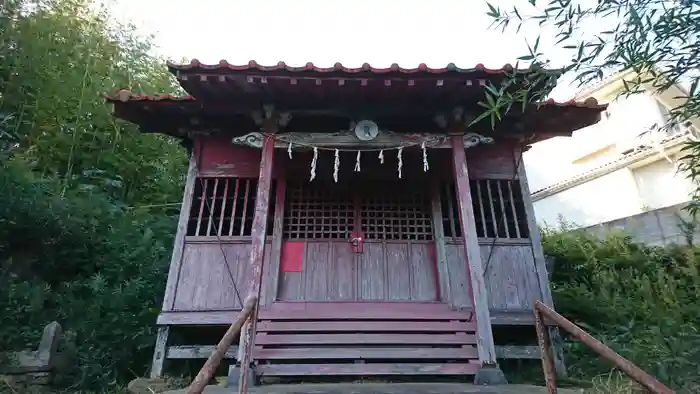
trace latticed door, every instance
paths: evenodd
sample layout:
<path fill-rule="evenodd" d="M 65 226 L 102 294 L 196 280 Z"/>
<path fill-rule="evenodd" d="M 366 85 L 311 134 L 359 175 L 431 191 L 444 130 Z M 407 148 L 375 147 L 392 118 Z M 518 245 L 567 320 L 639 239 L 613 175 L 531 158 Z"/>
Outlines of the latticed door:
<path fill-rule="evenodd" d="M 432 301 L 438 298 L 430 201 L 423 188 L 416 188 L 399 181 L 371 183 L 365 182 L 354 187 L 350 184 L 288 183 L 287 188 L 280 276 L 279 299 L 318 301 L 340 300 L 351 301 L 387 300 L 406 301 Z"/>

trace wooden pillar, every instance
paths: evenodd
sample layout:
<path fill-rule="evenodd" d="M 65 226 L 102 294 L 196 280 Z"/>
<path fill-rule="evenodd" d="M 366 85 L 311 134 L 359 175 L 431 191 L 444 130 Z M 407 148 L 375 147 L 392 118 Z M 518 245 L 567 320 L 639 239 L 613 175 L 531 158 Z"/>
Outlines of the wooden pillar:
<path fill-rule="evenodd" d="M 437 267 L 440 293 L 440 301 L 447 302 L 451 307 L 455 307 L 452 297 L 452 293 L 450 279 L 449 267 L 447 263 L 447 256 L 445 244 L 445 238 L 443 224 L 443 218 L 440 194 L 440 188 L 441 184 L 440 179 L 436 179 L 431 185 L 431 209 L 435 248 L 435 263 Z"/>
<path fill-rule="evenodd" d="M 550 308 L 554 309 L 553 299 L 550 287 L 545 258 L 539 228 L 536 223 L 535 213 L 527 178 L 525 167 L 523 164 L 522 152 L 517 152 L 519 165 L 518 172 L 518 178 L 521 190 L 525 212 L 535 265 L 534 266 L 537 279 L 541 295 L 542 302 Z M 561 338 L 557 327 L 548 327 L 549 337 L 554 356 L 554 362 L 556 371 L 558 376 L 564 378 L 567 374 L 564 359 Z"/>
<path fill-rule="evenodd" d="M 176 289 L 179 278 L 180 270 L 184 249 L 184 243 L 189 219 L 189 215 L 196 181 L 198 173 L 197 166 L 197 156 L 193 153 L 190 157 L 189 164 L 178 223 L 171 258 L 164 297 L 162 307 L 162 311 L 169 311 L 173 310 Z M 160 326 L 158 331 L 150 373 L 151 378 L 157 378 L 162 376 L 166 363 L 167 344 L 170 331 L 169 326 Z"/>
<path fill-rule="evenodd" d="M 256 194 L 255 207 L 251 236 L 252 244 L 250 256 L 251 273 L 247 282 L 248 296 L 254 296 L 259 301 L 262 287 L 264 251 L 266 241 L 267 221 L 270 199 L 270 194 L 274 156 L 274 139 L 271 135 L 276 131 L 276 127 L 269 118 L 263 143 L 258 185 Z M 247 392 L 249 372 L 248 371 L 251 364 L 257 322 L 258 308 L 255 308 L 248 321 L 242 331 L 240 347 L 241 351 L 241 364 L 239 382 L 239 392 Z"/>
<path fill-rule="evenodd" d="M 198 172 L 197 165 L 197 158 L 194 152 L 190 158 L 179 218 L 174 243 L 162 307 L 162 311 L 172 311 L 175 298 L 175 294 L 179 277 L 181 263 L 184 250 L 184 244 L 189 218 L 190 210 Z"/>
<path fill-rule="evenodd" d="M 486 289 L 473 209 L 463 136 L 461 135 L 451 135 L 452 157 L 460 225 L 464 239 L 464 249 L 469 278 L 468 283 L 468 291 L 473 301 L 474 317 L 477 329 L 477 347 L 479 359 L 482 366 L 483 375 L 477 374 L 476 383 L 481 384 L 505 384 L 505 377 L 498 367 L 497 363 L 488 302 L 488 293 Z"/>
<path fill-rule="evenodd" d="M 262 306 L 267 307 L 277 299 L 279 287 L 279 274 L 281 259 L 281 251 L 283 240 L 284 210 L 285 206 L 286 180 L 281 170 L 277 175 L 277 181 L 275 197 L 275 208 L 273 224 L 273 236 L 271 244 L 270 262 L 268 267 L 264 270 L 267 283 L 266 292 L 261 302 Z"/>

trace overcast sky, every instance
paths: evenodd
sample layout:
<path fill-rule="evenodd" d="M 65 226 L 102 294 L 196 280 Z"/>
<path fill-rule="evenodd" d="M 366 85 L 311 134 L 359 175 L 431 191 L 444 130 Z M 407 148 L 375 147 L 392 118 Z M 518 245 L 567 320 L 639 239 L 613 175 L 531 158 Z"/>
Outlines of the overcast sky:
<path fill-rule="evenodd" d="M 270 65 L 284 60 L 287 64 L 298 65 L 311 61 L 320 66 L 329 66 L 338 61 L 350 67 L 366 63 L 381 67 L 396 63 L 408 68 L 423 63 L 435 67 L 441 67 L 451 62 L 461 67 L 472 67 L 479 62 L 496 69 L 507 63 L 515 64 L 517 57 L 526 54 L 526 39 L 533 43 L 539 32 L 535 26 L 525 27 L 517 36 L 512 29 L 506 34 L 488 28 L 492 20 L 486 14 L 488 9 L 484 0 L 355 0 L 350 2 L 327 0 L 196 0 L 106 0 L 117 19 L 135 23 L 141 34 L 153 34 L 160 54 L 172 60 L 196 58 L 203 62 L 214 63 L 224 59 L 235 64 L 246 63 L 251 60 Z M 553 48 L 550 41 L 544 38 L 539 47 L 554 61 L 561 60 L 564 53 Z M 508 8 L 515 4 L 527 10 L 527 0 L 493 0 L 493 4 Z M 574 88 L 562 86 L 556 90 L 555 98 L 564 99 L 575 92 Z"/>

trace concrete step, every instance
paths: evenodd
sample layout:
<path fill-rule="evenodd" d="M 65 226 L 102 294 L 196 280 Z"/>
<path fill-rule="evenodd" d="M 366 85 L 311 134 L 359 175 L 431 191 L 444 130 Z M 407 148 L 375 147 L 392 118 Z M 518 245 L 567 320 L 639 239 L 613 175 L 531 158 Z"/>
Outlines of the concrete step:
<path fill-rule="evenodd" d="M 342 383 L 340 384 L 301 384 L 279 385 L 266 385 L 249 388 L 249 394 L 547 394 L 546 387 L 524 385 L 480 386 L 461 383 Z M 237 388 L 211 385 L 204 390 L 204 394 L 237 394 Z M 578 389 L 558 389 L 559 394 L 581 394 L 584 390 Z M 167 391 L 166 394 L 185 394 L 186 390 Z"/>

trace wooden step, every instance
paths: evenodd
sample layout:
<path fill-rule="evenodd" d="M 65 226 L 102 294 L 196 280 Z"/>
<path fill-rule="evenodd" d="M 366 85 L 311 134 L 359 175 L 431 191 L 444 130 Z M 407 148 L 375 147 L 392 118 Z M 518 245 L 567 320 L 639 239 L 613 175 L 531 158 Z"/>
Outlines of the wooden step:
<path fill-rule="evenodd" d="M 378 334 L 372 333 L 342 333 L 320 334 L 297 334 L 293 333 L 279 334 L 272 334 L 260 333 L 256 336 L 255 344 L 259 346 L 268 346 L 275 345 L 279 346 L 316 345 L 424 345 L 467 345 L 476 344 L 477 340 L 474 334 L 459 333 L 451 334 L 437 334 L 429 335 L 421 334 L 387 333 Z"/>
<path fill-rule="evenodd" d="M 257 366 L 255 372 L 259 376 L 318 376 L 343 375 L 347 376 L 390 375 L 475 375 L 480 366 L 476 363 L 451 363 L 417 364 L 402 363 L 390 364 L 376 364 L 370 363 L 364 364 L 354 363 L 352 364 L 272 364 L 266 365 L 262 364 Z"/>
<path fill-rule="evenodd" d="M 476 328 L 473 322 L 455 320 L 447 321 L 422 321 L 416 322 L 412 321 L 408 322 L 404 321 L 340 321 L 336 320 L 332 321 L 287 321 L 263 320 L 258 322 L 257 329 L 258 332 L 293 332 L 298 333 L 321 332 L 417 332 L 428 333 L 451 332 L 475 332 Z"/>
<path fill-rule="evenodd" d="M 434 302 L 344 302 L 340 301 L 332 302 L 304 302 L 286 301 L 273 303 L 268 307 L 259 311 L 259 320 L 289 320 L 296 321 L 303 320 L 307 321 L 324 320 L 383 320 L 387 321 L 398 320 L 412 320 L 416 321 L 437 320 L 459 320 L 472 321 L 472 312 L 454 310 L 444 303 Z"/>
<path fill-rule="evenodd" d="M 416 303 L 412 302 L 382 303 L 335 302 L 331 303 L 291 302 L 279 302 L 260 312 L 253 354 L 257 374 L 263 376 L 300 377 L 311 375 L 339 375 L 358 376 L 381 375 L 474 375 L 478 367 L 476 327 L 470 311 L 457 311 L 442 303 Z"/>
<path fill-rule="evenodd" d="M 386 348 L 382 347 L 322 348 L 317 347 L 311 348 L 257 348 L 254 352 L 254 358 L 259 361 L 274 360 L 309 360 L 313 359 L 328 360 L 370 360 L 374 359 L 385 360 L 416 360 L 425 359 L 466 360 L 479 358 L 475 346 L 460 348 L 429 348 L 403 347 L 399 348 L 391 347 Z"/>

